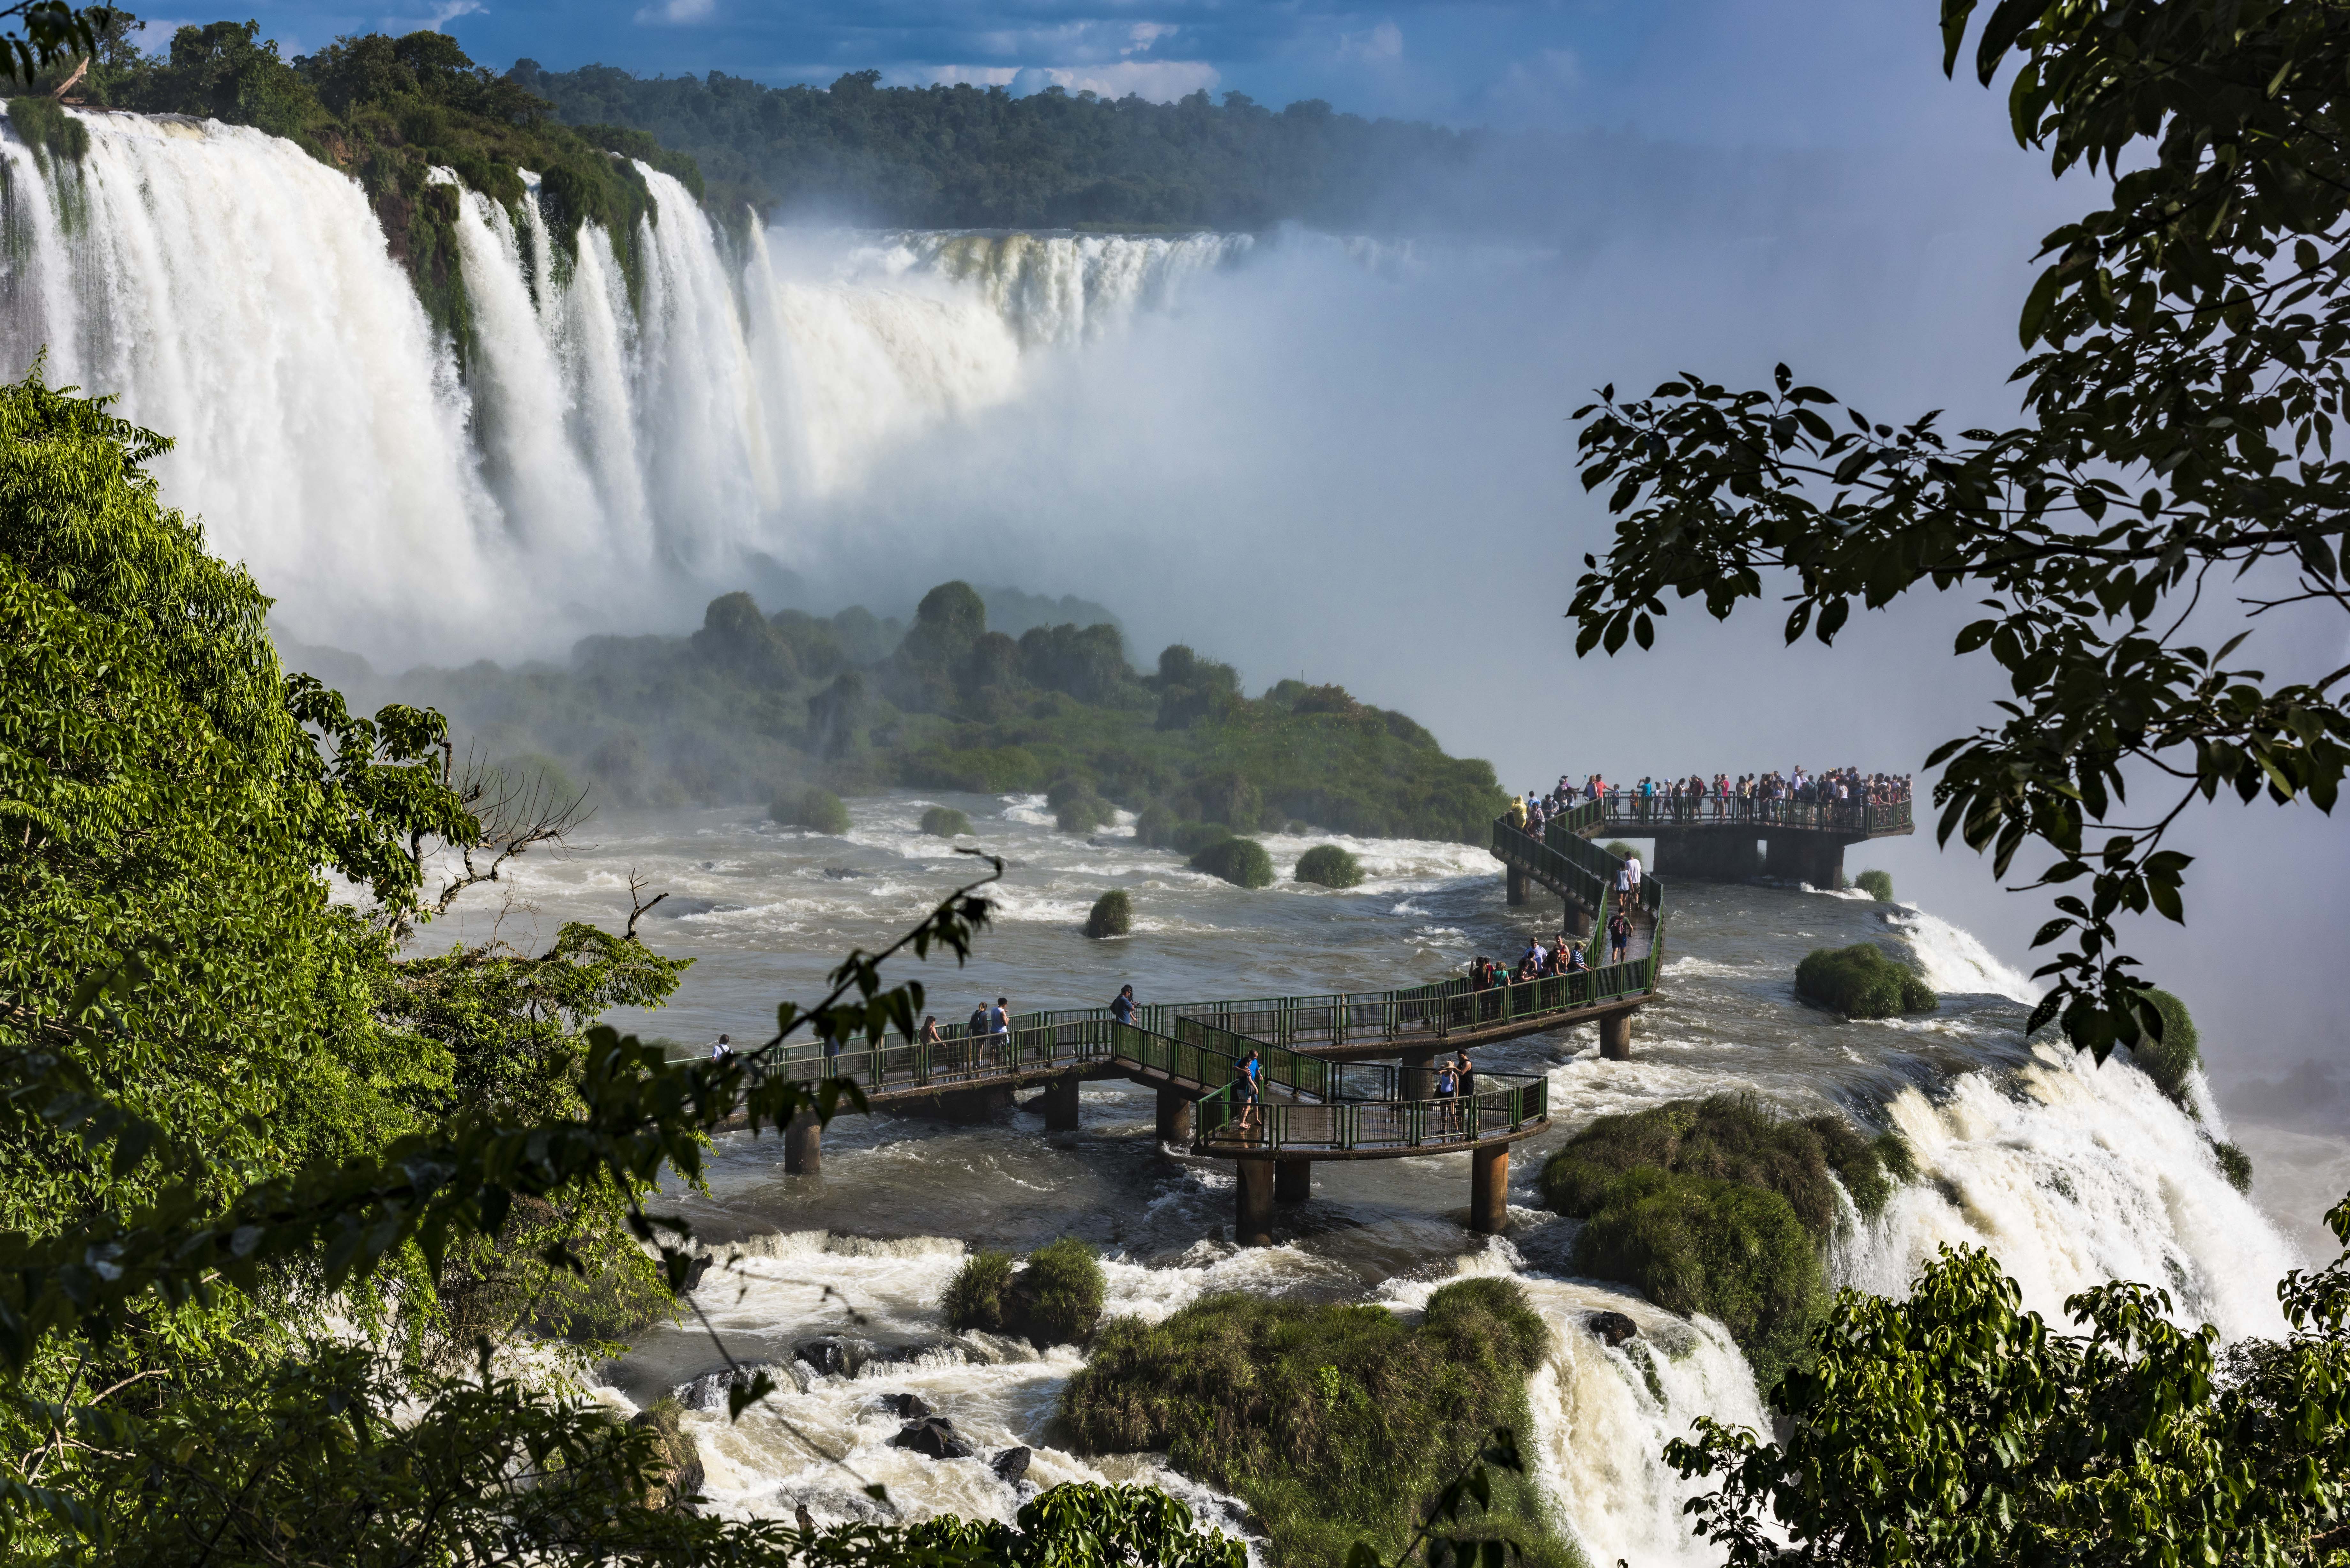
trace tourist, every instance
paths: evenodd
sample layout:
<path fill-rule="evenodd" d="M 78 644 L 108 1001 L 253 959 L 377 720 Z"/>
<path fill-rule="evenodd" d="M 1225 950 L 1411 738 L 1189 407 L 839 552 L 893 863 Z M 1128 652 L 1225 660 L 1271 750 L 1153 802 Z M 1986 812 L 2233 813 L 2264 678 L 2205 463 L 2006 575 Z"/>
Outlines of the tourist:
<path fill-rule="evenodd" d="M 716 1064 L 723 1065 L 730 1062 L 734 1054 L 731 1045 L 731 1036 L 723 1033 L 714 1044 L 712 1050 L 712 1060 Z"/>
<path fill-rule="evenodd" d="M 997 1060 L 1009 1066 L 1011 1059 L 1011 1035 L 1007 997 L 999 996 L 987 1016 L 990 1052 Z"/>
<path fill-rule="evenodd" d="M 1617 867 L 1615 871 L 1614 883 L 1617 909 L 1621 910 L 1628 900 L 1630 887 L 1628 862 Z"/>
<path fill-rule="evenodd" d="M 937 1047 L 942 1059 L 948 1054 L 944 1049 L 946 1043 L 938 1024 L 935 1015 L 925 1015 L 916 1040 L 917 1046 L 924 1053 L 926 1075 L 929 1062 L 928 1052 Z M 951 1070 L 951 1061 L 941 1060 L 939 1064 L 947 1066 Z"/>
<path fill-rule="evenodd" d="M 1109 1011 L 1115 1023 L 1121 1025 L 1131 1025 L 1136 1006 L 1132 984 L 1125 984 L 1109 1006 Z"/>
<path fill-rule="evenodd" d="M 1455 1089 L 1457 1100 L 1462 1109 L 1466 1131 L 1472 1140 L 1478 1134 L 1478 1122 L 1474 1082 L 1476 1069 L 1465 1048 L 1456 1054 Z"/>
<path fill-rule="evenodd" d="M 1434 1082 L 1434 1094 L 1438 1109 L 1438 1122 L 1440 1133 L 1448 1134 L 1452 1130 L 1454 1120 L 1454 1098 L 1457 1092 L 1458 1079 L 1454 1065 L 1450 1060 L 1439 1063 Z"/>
<path fill-rule="evenodd" d="M 1258 1092 L 1255 1079 L 1245 1059 L 1239 1066 L 1239 1072 L 1232 1085 L 1232 1101 L 1237 1108 L 1235 1128 L 1242 1142 L 1251 1141 L 1255 1126 Z"/>
<path fill-rule="evenodd" d="M 1623 962 L 1628 950 L 1630 936 L 1630 922 L 1625 914 L 1620 910 L 1609 919 L 1607 927 L 1612 962 L 1618 963 Z"/>
<path fill-rule="evenodd" d="M 1627 885 L 1627 902 L 1638 902 L 1642 871 L 1641 858 L 1636 853 L 1627 857 L 1626 867 Z"/>
<path fill-rule="evenodd" d="M 1586 972 L 1589 968 L 1583 943 L 1578 941 L 1572 945 L 1566 969 L 1568 974 Z"/>

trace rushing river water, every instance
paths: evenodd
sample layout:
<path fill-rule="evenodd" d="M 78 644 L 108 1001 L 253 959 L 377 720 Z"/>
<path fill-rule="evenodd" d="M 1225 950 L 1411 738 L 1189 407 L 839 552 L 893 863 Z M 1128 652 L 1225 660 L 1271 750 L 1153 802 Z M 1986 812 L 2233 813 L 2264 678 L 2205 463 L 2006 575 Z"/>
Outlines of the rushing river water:
<path fill-rule="evenodd" d="M 1233 1248 L 1230 1167 L 1159 1147 L 1149 1092 L 1118 1081 L 1086 1086 L 1080 1130 L 1049 1135 L 1031 1112 L 973 1127 L 879 1115 L 835 1121 L 819 1177 L 785 1176 L 776 1140 L 722 1136 L 702 1192 L 673 1195 L 715 1256 L 696 1303 L 738 1359 L 788 1365 L 795 1341 L 847 1333 L 899 1354 L 851 1377 L 806 1375 L 730 1428 L 722 1410 L 691 1417 L 723 1511 L 870 1517 L 862 1484 L 879 1480 L 900 1511 L 1009 1516 L 1037 1483 L 1098 1476 L 1152 1478 L 1237 1530 L 1240 1509 L 1143 1457 L 1081 1459 L 1059 1447 L 1055 1405 L 1081 1353 L 947 1334 L 935 1303 L 968 1247 L 1026 1250 L 1069 1232 L 1103 1251 L 1113 1313 L 1159 1317 L 1208 1292 L 1234 1289 L 1415 1307 L 1440 1282 L 1469 1272 L 1515 1275 L 1555 1329 L 1555 1349 L 1533 1386 L 1534 1456 L 1561 1521 L 1596 1563 L 1710 1563 L 1679 1518 L 1685 1490 L 1659 1456 L 1697 1414 L 1762 1422 L 1752 1374 L 1716 1324 L 1681 1320 L 1570 1269 L 1574 1225 L 1535 1206 L 1543 1156 L 1596 1116 L 1698 1095 L 1742 1092 L 1801 1115 L 1834 1107 L 1868 1129 L 1898 1126 L 1918 1154 L 1921 1177 L 1834 1251 L 1834 1282 L 1897 1293 L 1940 1243 L 1987 1244 L 2052 1320 L 2071 1291 L 2116 1276 L 2168 1285 L 2185 1315 L 2235 1336 L 2282 1333 L 2272 1282 L 2303 1259 L 2220 1174 L 2203 1131 L 2226 1136 L 2204 1094 L 2201 1127 L 2119 1060 L 2101 1069 L 2021 1039 L 2030 987 L 1967 934 L 1919 910 L 1794 888 L 1672 884 L 1662 998 L 1637 1019 L 1631 1063 L 1601 1062 L 1591 1027 L 1540 1033 L 1479 1052 L 1483 1068 L 1549 1075 L 1555 1127 L 1514 1151 L 1511 1234 L 1489 1241 L 1467 1233 L 1468 1156 L 1320 1165 L 1309 1203 L 1277 1212 L 1275 1247 Z M 1041 798 L 895 795 L 854 802 L 843 838 L 778 828 L 743 808 L 600 818 L 572 858 L 525 864 L 521 905 L 499 917 L 509 940 L 548 939 L 561 919 L 623 919 L 631 872 L 671 895 L 641 927 L 660 951 L 697 960 L 671 1007 L 619 1023 L 692 1044 L 764 1038 L 779 999 L 810 1000 L 841 951 L 890 940 L 973 867 L 915 827 L 926 805 L 960 806 L 1009 868 L 972 962 L 916 968 L 945 1021 L 1002 993 L 1021 1008 L 1102 1004 L 1126 981 L 1147 1002 L 1379 989 L 1437 977 L 1481 952 L 1513 959 L 1549 909 L 1509 909 L 1496 862 L 1466 845 L 1349 840 L 1369 876 L 1357 890 L 1231 888 L 1113 829 L 1086 839 L 1054 833 Z M 1790 977 L 1805 951 L 1876 938 L 1906 944 L 1942 999 L 1933 1015 L 1850 1023 L 1795 1002 Z M 613 1400 L 646 1403 L 720 1365 L 705 1331 L 691 1324 L 651 1331 L 608 1374 Z M 880 1397 L 916 1392 L 980 1444 L 981 1459 L 937 1463 L 888 1445 L 899 1424 Z M 1134 896 L 1135 934 L 1094 943 L 1078 929 L 1094 898 L 1116 886 Z M 1611 1350 L 1582 1326 L 1596 1309 L 1632 1314 L 1642 1336 Z M 1035 1449 L 1026 1490 L 996 1479 L 985 1458 L 1014 1444 Z M 1265 839 L 1282 877 L 1315 838 Z"/>

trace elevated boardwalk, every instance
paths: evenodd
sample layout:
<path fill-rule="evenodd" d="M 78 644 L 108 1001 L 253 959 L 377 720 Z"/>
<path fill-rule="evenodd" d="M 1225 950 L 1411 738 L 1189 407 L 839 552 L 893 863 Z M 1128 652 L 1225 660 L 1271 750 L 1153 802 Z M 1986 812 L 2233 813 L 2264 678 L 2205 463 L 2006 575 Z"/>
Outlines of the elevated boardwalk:
<path fill-rule="evenodd" d="M 1842 885 L 1844 849 L 1854 844 L 1914 832 L 1911 800 L 1830 804 L 1740 798 L 1640 796 L 1619 794 L 1582 803 L 1549 821 L 1540 843 L 1572 857 L 1570 846 L 1604 835 L 1648 839 L 1655 846 L 1648 872 L 1691 880 L 1742 880 L 1764 875 L 1826 888 Z M 1531 836 L 1497 818 L 1494 853 L 1516 872 L 1523 856 L 1506 853 L 1499 836 L 1505 830 Z M 1573 900 L 1577 894 L 1538 876 L 1535 879 Z"/>

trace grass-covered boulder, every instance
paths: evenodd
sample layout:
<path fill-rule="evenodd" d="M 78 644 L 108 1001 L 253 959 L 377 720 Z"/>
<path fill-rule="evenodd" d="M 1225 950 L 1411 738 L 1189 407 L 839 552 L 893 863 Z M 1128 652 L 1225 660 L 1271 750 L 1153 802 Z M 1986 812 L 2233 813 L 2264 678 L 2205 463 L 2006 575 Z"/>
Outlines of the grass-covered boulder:
<path fill-rule="evenodd" d="M 1577 1236 L 1574 1263 L 1578 1272 L 1632 1283 L 1659 1306 L 1684 1315 L 1701 1313 L 1721 1322 L 1742 1348 L 1765 1392 L 1800 1358 L 1826 1298 L 1816 1240 L 1783 1197 L 1762 1188 L 1643 1168 L 1611 1183 L 1605 1199 Z"/>
<path fill-rule="evenodd" d="M 2189 1012 L 2178 998 L 2167 991 L 2153 989 L 2145 993 L 2161 1019 L 2161 1038 L 2158 1042 L 2142 1034 L 2139 1044 L 2131 1049 L 2131 1061 L 2173 1100 L 2184 1104 L 2188 1078 L 2199 1065 L 2199 1035 Z"/>
<path fill-rule="evenodd" d="M 1072 834 L 1088 834 L 1114 820 L 1114 810 L 1107 803 L 1094 795 L 1085 794 L 1072 797 L 1055 807 L 1055 825 L 1060 831 Z"/>
<path fill-rule="evenodd" d="M 1260 888 L 1270 885 L 1274 879 L 1271 859 L 1263 846 L 1252 839 L 1228 838 L 1211 844 L 1192 856 L 1189 863 L 1191 869 L 1206 872 L 1243 888 Z"/>
<path fill-rule="evenodd" d="M 2223 1175 L 2239 1192 L 2250 1194 L 2254 1168 L 2250 1157 L 2235 1144 L 2212 1140 L 2212 1150 Z"/>
<path fill-rule="evenodd" d="M 1827 1301 L 1821 1255 L 1843 1212 L 1835 1189 L 1839 1180 L 1861 1214 L 1873 1218 L 1916 1169 L 1908 1147 L 1896 1133 L 1866 1137 L 1839 1116 L 1782 1117 L 1749 1098 L 1717 1096 L 1596 1119 L 1551 1157 L 1540 1175 L 1545 1202 L 1560 1212 L 1586 1220 L 1575 1257 L 1579 1271 L 1635 1284 L 1660 1306 L 1679 1313 L 1702 1312 L 1723 1323 L 1745 1352 L 1765 1390 L 1801 1355 L 1812 1322 Z"/>
<path fill-rule="evenodd" d="M 1866 869 L 1857 873 L 1852 879 L 1853 886 L 1879 902 L 1890 903 L 1894 901 L 1893 883 L 1888 872 L 1879 869 Z"/>
<path fill-rule="evenodd" d="M 1123 889 L 1111 889 L 1099 897 L 1090 909 L 1084 933 L 1089 938 L 1098 940 L 1128 935 L 1132 929 L 1132 905 L 1128 893 Z"/>
<path fill-rule="evenodd" d="M 1135 838 L 1139 846 L 1154 848 L 1169 846 L 1178 820 L 1172 809 L 1163 803 L 1155 802 L 1145 806 L 1137 815 L 1134 826 Z"/>
<path fill-rule="evenodd" d="M 848 813 L 838 796 L 820 787 L 811 786 L 804 790 L 779 794 L 771 805 L 771 817 L 780 825 L 833 836 L 844 835 L 851 826 Z"/>
<path fill-rule="evenodd" d="M 1913 970 L 1892 958 L 1875 943 L 1864 942 L 1839 950 L 1815 949 L 1798 965 L 1795 986 L 1799 997 L 1856 1019 L 1877 1019 L 1933 1010 L 1938 1004 L 1937 995 Z"/>
<path fill-rule="evenodd" d="M 1106 1297 L 1106 1277 L 1091 1249 L 1076 1238 L 1065 1237 L 1035 1252 L 1026 1264 L 1015 1269 L 1008 1252 L 984 1251 L 972 1255 L 951 1280 L 941 1301 L 947 1325 L 959 1331 L 975 1329 L 1025 1337 L 1040 1349 L 1055 1345 L 1080 1343 L 1094 1332 Z"/>
<path fill-rule="evenodd" d="M 1614 1181 L 1641 1167 L 1763 1188 L 1784 1198 L 1809 1231 L 1824 1240 L 1834 1232 L 1840 1209 L 1835 1189 L 1840 1181 L 1861 1214 L 1874 1219 L 1897 1186 L 1916 1175 L 1909 1152 L 1897 1133 L 1867 1138 L 1837 1115 L 1788 1118 L 1745 1096 L 1719 1096 L 1597 1118 L 1552 1155 L 1542 1168 L 1541 1185 L 1547 1206 L 1570 1216 L 1589 1217 L 1602 1206 Z"/>
<path fill-rule="evenodd" d="M 1360 885 L 1364 876 L 1357 857 L 1338 845 L 1324 844 L 1308 848 L 1299 858 L 1294 872 L 1295 880 L 1337 889 L 1350 888 Z"/>
<path fill-rule="evenodd" d="M 947 838 L 971 835 L 972 831 L 969 817 L 962 810 L 942 806 L 933 806 L 925 811 L 920 820 L 920 831 L 927 836 Z"/>
<path fill-rule="evenodd" d="M 1480 1277 L 1437 1290 L 1418 1324 L 1376 1305 L 1312 1304 L 1238 1293 L 1208 1297 L 1154 1324 L 1121 1317 L 1101 1326 L 1087 1365 L 1065 1386 L 1061 1408 L 1077 1451 L 1090 1454 L 1166 1451 L 1174 1469 L 1239 1495 L 1254 1510 L 1272 1542 L 1269 1559 L 1290 1568 L 1339 1568 L 1358 1539 L 1393 1561 L 1414 1532 L 1423 1509 L 1496 1426 L 1528 1438 L 1525 1382 L 1548 1354 L 1549 1330 L 1513 1280 Z M 1564 1568 L 1577 1559 L 1555 1534 L 1531 1478 L 1495 1471 L 1492 1509 L 1463 1511 L 1464 1533 L 1514 1536 L 1527 1546 L 1526 1562 Z"/>

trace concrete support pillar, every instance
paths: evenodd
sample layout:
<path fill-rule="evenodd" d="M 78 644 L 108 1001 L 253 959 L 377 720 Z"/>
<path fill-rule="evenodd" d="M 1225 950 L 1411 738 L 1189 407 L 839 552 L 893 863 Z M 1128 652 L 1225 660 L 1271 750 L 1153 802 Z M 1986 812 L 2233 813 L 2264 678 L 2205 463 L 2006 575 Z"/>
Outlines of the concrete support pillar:
<path fill-rule="evenodd" d="M 1423 1048 L 1401 1052 L 1402 1071 L 1399 1075 L 1399 1093 L 1400 1097 L 1407 1100 L 1432 1099 L 1435 1089 L 1435 1048 Z"/>
<path fill-rule="evenodd" d="M 1076 1131 L 1080 1126 L 1079 1096 L 1080 1081 L 1074 1073 L 1049 1082 L 1045 1090 L 1043 1107 L 1047 1131 Z"/>
<path fill-rule="evenodd" d="M 1192 1138 L 1192 1100 L 1176 1089 L 1163 1086 L 1157 1089 L 1157 1137 L 1161 1144 L 1188 1147 Z"/>
<path fill-rule="evenodd" d="M 803 1110 L 794 1116 L 783 1129 L 785 1168 L 787 1174 L 816 1176 L 821 1173 L 821 1125 L 811 1112 Z"/>
<path fill-rule="evenodd" d="M 1593 916 L 1578 904 L 1570 899 L 1565 901 L 1564 929 L 1568 938 L 1575 940 L 1586 940 L 1592 935 L 1594 925 Z"/>
<path fill-rule="evenodd" d="M 1479 1234 L 1501 1234 L 1506 1231 L 1509 1160 L 1509 1145 L 1502 1144 L 1473 1150 L 1470 1229 Z"/>
<path fill-rule="evenodd" d="M 1276 1160 L 1274 1186 L 1274 1199 L 1276 1204 L 1290 1205 L 1304 1203 L 1311 1198 L 1313 1161 L 1302 1158 Z"/>
<path fill-rule="evenodd" d="M 1633 1009 L 1603 1017 L 1599 1022 L 1601 1053 L 1604 1059 L 1614 1061 L 1627 1061 L 1631 1059 L 1631 1023 Z"/>
<path fill-rule="evenodd" d="M 1523 872 L 1515 866 L 1505 867 L 1506 887 L 1506 903 L 1513 907 L 1523 906 L 1528 902 L 1527 879 Z"/>
<path fill-rule="evenodd" d="M 1242 1158 L 1235 1161 L 1236 1184 L 1235 1242 L 1243 1247 L 1271 1246 L 1275 1162 L 1267 1158 Z"/>

